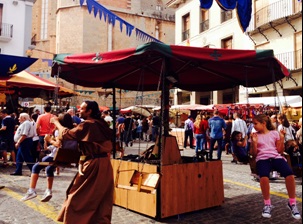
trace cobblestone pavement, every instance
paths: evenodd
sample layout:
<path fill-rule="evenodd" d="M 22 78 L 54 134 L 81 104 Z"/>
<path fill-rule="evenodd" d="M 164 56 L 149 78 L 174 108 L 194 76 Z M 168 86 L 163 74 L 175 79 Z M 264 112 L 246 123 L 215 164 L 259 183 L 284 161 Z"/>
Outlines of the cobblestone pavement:
<path fill-rule="evenodd" d="M 192 212 L 159 220 L 154 219 L 114 205 L 113 212 L 112 223 L 119 224 L 128 224 L 168 223 L 195 224 L 240 223 L 238 224 L 247 223 L 300 223 L 303 221 L 292 218 L 290 212 L 286 206 L 288 199 L 283 177 L 271 182 L 271 197 L 274 208 L 272 214 L 272 218 L 268 219 L 262 218 L 261 214 L 263 206 L 263 201 L 258 182 L 254 181 L 250 173 L 249 165 L 234 164 L 230 162 L 232 157 L 223 153 L 222 158 L 223 165 L 224 193 L 225 200 L 222 206 Z M 44 173 L 41 173 L 37 186 L 37 191 L 38 197 L 26 202 L 21 202 L 20 200 L 29 187 L 30 175 L 29 169 L 25 165 L 23 168 L 23 176 L 9 176 L 14 171 L 14 167 L 0 168 L 0 186 L 6 186 L 0 190 L 0 224 L 49 224 L 56 223 L 56 216 L 61 207 L 65 196 L 65 192 L 71 180 L 76 172 L 76 168 L 64 168 L 59 175 L 55 177 L 53 191 L 53 198 L 47 203 L 39 202 L 46 188 L 46 178 Z M 297 190 L 297 205 L 302 215 L 302 178 L 296 178 Z M 139 150 L 139 144 L 135 143 L 133 147 L 128 147 L 125 154 L 137 154 L 148 147 L 145 143 L 140 145 L 141 150 Z M 194 156 L 194 150 L 190 149 L 186 149 L 180 152 L 182 156 Z"/>

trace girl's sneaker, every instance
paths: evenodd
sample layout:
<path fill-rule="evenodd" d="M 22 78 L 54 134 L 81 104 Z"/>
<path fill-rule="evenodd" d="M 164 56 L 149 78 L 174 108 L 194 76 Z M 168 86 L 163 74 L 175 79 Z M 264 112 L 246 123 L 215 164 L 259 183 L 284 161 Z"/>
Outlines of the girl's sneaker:
<path fill-rule="evenodd" d="M 48 189 L 47 188 L 41 200 L 41 202 L 48 202 L 52 197 L 52 191 Z"/>

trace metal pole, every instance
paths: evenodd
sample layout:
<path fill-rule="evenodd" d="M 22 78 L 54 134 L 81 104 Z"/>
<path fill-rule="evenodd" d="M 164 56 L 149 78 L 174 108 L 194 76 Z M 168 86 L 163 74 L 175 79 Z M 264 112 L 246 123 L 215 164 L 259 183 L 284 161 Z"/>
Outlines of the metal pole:
<path fill-rule="evenodd" d="M 113 138 L 112 142 L 113 146 L 113 157 L 115 160 L 116 156 L 116 146 L 115 148 L 116 144 L 116 90 L 114 86 L 113 89 L 113 103 L 112 101 L 113 109 Z"/>

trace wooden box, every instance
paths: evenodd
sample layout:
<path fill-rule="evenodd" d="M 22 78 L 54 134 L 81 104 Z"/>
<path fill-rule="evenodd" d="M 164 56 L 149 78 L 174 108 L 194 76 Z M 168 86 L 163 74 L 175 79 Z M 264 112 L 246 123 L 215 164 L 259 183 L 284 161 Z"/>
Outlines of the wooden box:
<path fill-rule="evenodd" d="M 157 213 L 162 218 L 168 217 L 184 213 L 222 205 L 224 201 L 223 176 L 222 171 L 222 162 L 220 161 L 203 162 L 180 164 L 162 166 L 162 170 L 158 190 L 148 189 L 143 187 L 142 191 L 138 192 L 136 187 L 131 187 L 130 183 L 133 173 L 132 169 L 153 173 L 157 172 L 158 167 L 154 165 L 145 164 L 142 170 L 143 164 L 139 163 L 112 159 L 115 178 L 117 177 L 118 166 L 120 170 L 118 184 L 115 188 L 115 193 L 114 204 L 140 213 L 152 217 L 157 217 Z M 157 194 L 160 193 L 160 203 L 157 205 Z"/>
<path fill-rule="evenodd" d="M 222 161 L 183 163 L 180 154 L 175 137 L 169 136 L 163 139 L 165 147 L 162 152 L 162 161 L 161 165 L 156 165 L 127 161 L 113 159 L 111 160 L 114 172 L 115 184 L 114 204 L 140 213 L 152 217 L 163 218 L 189 212 L 222 205 L 224 201 L 223 172 L 222 167 Z M 144 177 L 151 177 L 151 181 L 144 180 Z M 141 173 L 141 181 L 139 178 Z"/>

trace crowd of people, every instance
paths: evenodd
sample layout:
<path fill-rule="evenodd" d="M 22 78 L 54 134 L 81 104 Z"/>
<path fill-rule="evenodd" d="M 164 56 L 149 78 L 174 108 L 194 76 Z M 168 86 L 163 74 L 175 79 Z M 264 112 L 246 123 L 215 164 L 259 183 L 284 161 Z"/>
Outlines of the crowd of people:
<path fill-rule="evenodd" d="M 292 125 L 283 113 L 270 115 L 262 114 L 256 115 L 251 119 L 244 121 L 241 117 L 241 115 L 236 112 L 228 116 L 222 117 L 217 109 L 210 118 L 203 114 L 198 114 L 195 119 L 190 114 L 184 124 L 184 149 L 189 144 L 190 148 L 193 148 L 193 137 L 196 141 L 195 150 L 197 154 L 201 151 L 209 150 L 208 160 L 213 160 L 213 152 L 216 145 L 217 153 L 217 160 L 221 160 L 221 155 L 224 148 L 226 154 L 232 153 L 234 159 L 230 162 L 236 163 L 240 162 L 244 164 L 248 164 L 251 156 L 252 160 L 256 161 L 256 168 L 264 201 L 264 207 L 262 211 L 262 216 L 266 218 L 270 218 L 273 207 L 270 200 L 270 186 L 269 181 L 270 173 L 274 170 L 284 177 L 289 199 L 287 206 L 290 210 L 292 215 L 295 219 L 301 219 L 301 216 L 296 205 L 295 190 L 294 167 L 300 167 L 300 175 L 302 175 L 302 118 L 296 123 Z M 290 155 L 291 165 L 289 165 L 284 155 Z"/>
<path fill-rule="evenodd" d="M 81 155 L 79 159 L 79 169 L 67 191 L 67 197 L 58 216 L 58 220 L 67 223 L 110 223 L 113 203 L 113 173 L 109 155 L 112 150 L 113 127 L 116 126 L 116 141 L 123 147 L 131 146 L 136 139 L 156 142 L 159 135 L 161 120 L 156 112 L 148 117 L 136 116 L 129 114 L 120 114 L 115 123 L 109 112 L 105 111 L 101 113 L 97 103 L 93 101 L 86 101 L 81 104 L 78 116 L 71 109 L 59 114 L 52 114 L 50 105 L 45 105 L 43 115 L 37 110 L 31 116 L 26 113 L 19 113 L 18 120 L 5 109 L 0 111 L 1 119 L 0 137 L 1 142 L 0 147 L 3 161 L 2 168 L 8 167 L 8 154 L 12 155 L 10 161 L 17 169 L 10 175 L 15 176 L 21 175 L 24 161 L 31 173 L 31 177 L 28 190 L 21 200 L 25 201 L 37 197 L 36 186 L 41 169 L 45 169 L 47 180 L 47 186 L 41 201 L 46 202 L 52 198 L 52 190 L 56 165 L 54 161 L 54 156 L 64 141 L 71 140 L 77 141 Z M 302 165 L 302 161 L 293 158 L 296 153 L 301 159 L 302 151 L 302 118 L 296 126 L 292 125 L 284 114 L 275 114 L 271 116 L 264 114 L 255 115 L 252 119 L 245 121 L 236 112 L 227 116 L 222 116 L 216 109 L 212 116 L 202 113 L 193 118 L 190 114 L 184 123 L 184 149 L 189 145 L 197 153 L 208 150 L 208 160 L 221 160 L 222 152 L 233 154 L 233 163 L 249 163 L 249 154 L 256 162 L 256 167 L 260 180 L 260 186 L 264 200 L 263 217 L 270 218 L 272 208 L 269 190 L 269 173 L 274 169 L 284 177 L 289 198 L 288 207 L 291 211 L 292 216 L 296 219 L 302 218 L 296 206 L 294 172 L 283 156 L 284 151 L 290 155 L 292 165 Z M 217 152 L 217 159 L 212 159 L 215 148 Z M 47 154 L 41 158 L 41 152 L 44 152 L 48 150 Z M 90 198 L 95 199 L 93 204 Z M 196 143 L 194 148 L 194 138 Z M 49 162 L 46 166 L 44 162 Z"/>
<path fill-rule="evenodd" d="M 52 197 L 52 190 L 54 179 L 54 173 L 57 167 L 54 156 L 64 144 L 65 141 L 73 141 L 77 143 L 77 150 L 81 154 L 78 165 L 79 169 L 67 190 L 67 196 L 59 213 L 57 220 L 66 223 L 110 223 L 112 214 L 114 186 L 113 179 L 113 172 L 109 156 L 112 149 L 112 141 L 113 133 L 110 126 L 111 122 L 109 118 L 106 118 L 106 112 L 101 116 L 98 104 L 94 101 L 86 101 L 81 104 L 78 117 L 75 112 L 70 110 L 52 114 L 51 105 L 45 105 L 43 115 L 37 110 L 31 116 L 27 113 L 20 113 L 18 117 L 18 122 L 4 109 L 0 111 L 2 120 L 0 133 L 1 139 L 1 157 L 3 160 L 2 168 L 6 168 L 10 163 L 16 167 L 15 172 L 11 173 L 12 176 L 22 176 L 23 163 L 27 163 L 26 164 L 31 173 L 31 177 L 28 190 L 20 201 L 26 201 L 37 197 L 36 187 L 40 172 L 44 169 L 47 177 L 47 184 L 45 192 L 41 199 L 41 202 L 48 202 Z M 48 151 L 43 157 L 39 156 L 42 152 Z M 8 154 L 12 154 L 11 158 L 8 158 Z M 94 198 L 93 203 L 89 198 Z"/>
<path fill-rule="evenodd" d="M 121 147 L 127 147 L 132 146 L 135 140 L 140 140 L 148 142 L 156 142 L 158 135 L 159 137 L 159 132 L 161 121 L 159 116 L 156 112 L 147 117 L 144 117 L 140 115 L 133 115 L 130 113 L 120 114 L 116 121 L 117 137 L 117 141 Z"/>
<path fill-rule="evenodd" d="M 253 123 L 251 118 L 246 120 L 241 119 L 241 114 L 236 112 L 225 116 L 221 114 L 216 110 L 212 115 L 205 113 L 198 114 L 195 118 L 190 114 L 184 123 L 184 142 L 182 143 L 184 148 L 190 147 L 191 149 L 195 149 L 196 154 L 200 151 L 209 151 L 209 159 L 212 160 L 214 150 L 217 150 L 217 160 L 221 159 L 222 151 L 228 154 L 232 154 L 233 158 L 230 162 L 234 163 L 238 163 L 238 162 L 247 164 L 248 160 L 250 145 L 250 136 L 252 132 L 255 132 Z M 285 138 L 285 149 L 291 156 L 294 149 L 300 154 L 302 154 L 302 137 L 301 130 L 302 132 L 301 119 L 297 122 L 290 123 L 285 114 L 275 114 L 271 115 L 267 115 L 270 119 L 273 125 L 279 133 L 282 129 L 286 131 Z M 297 147 L 288 147 L 286 143 L 294 141 Z M 195 145 L 193 144 L 195 139 Z"/>

